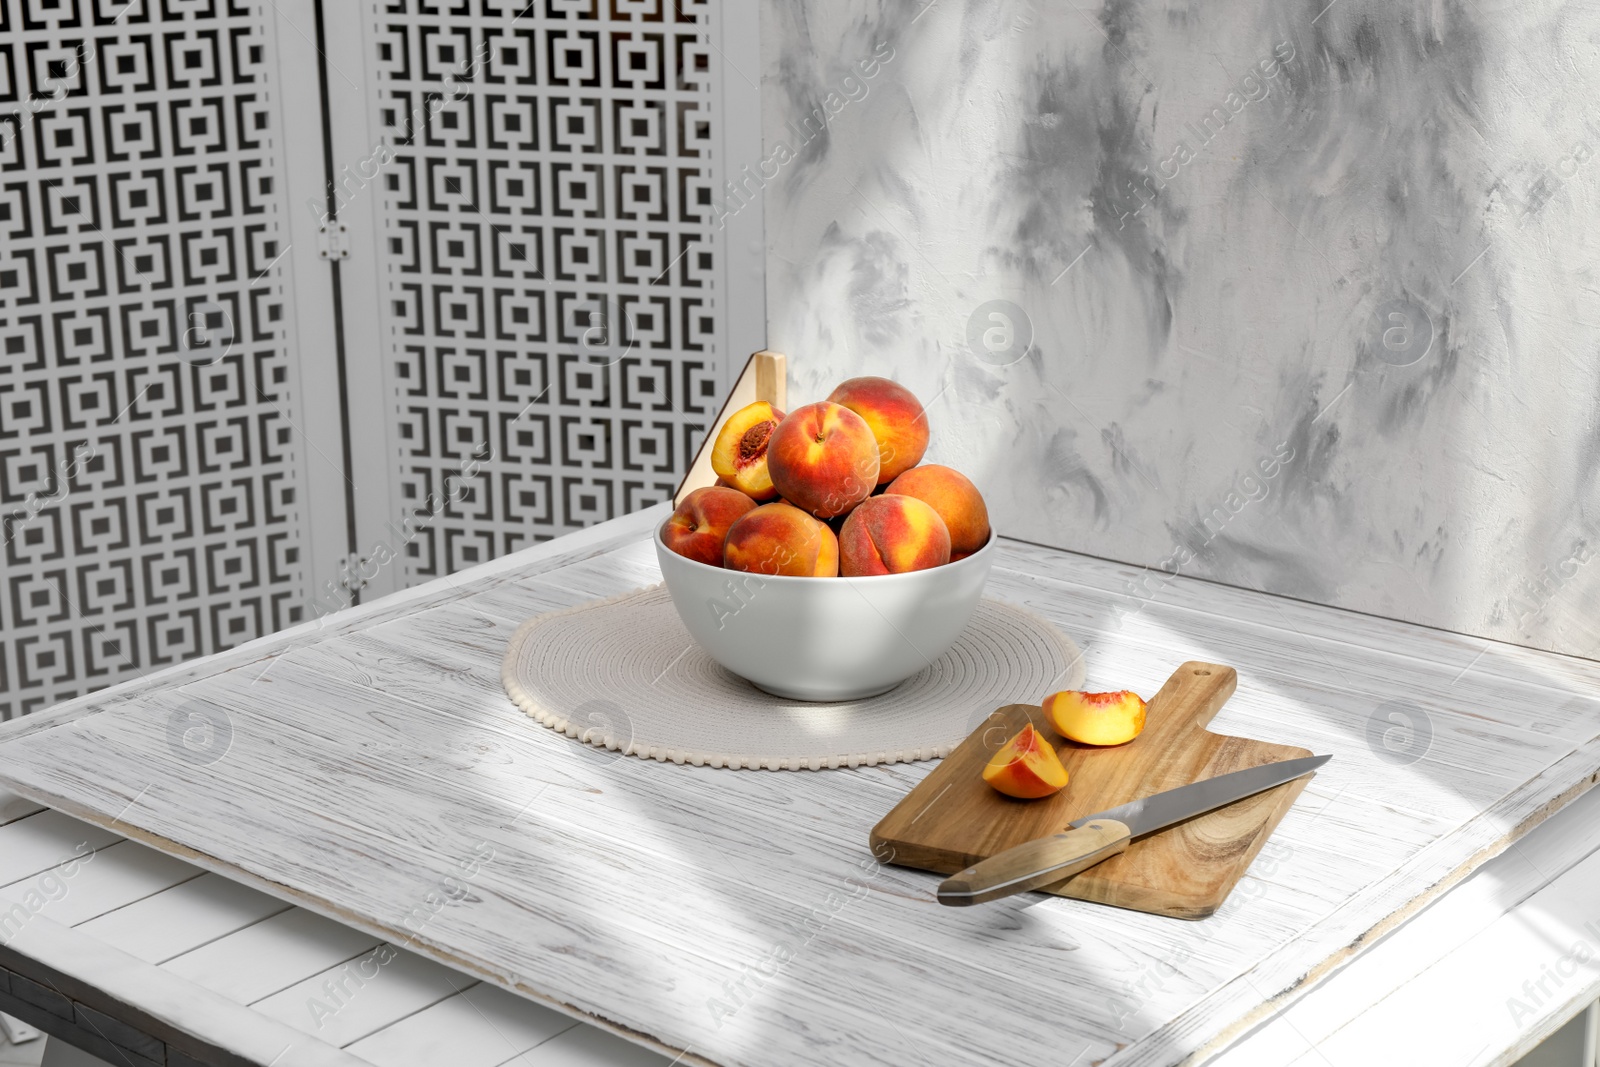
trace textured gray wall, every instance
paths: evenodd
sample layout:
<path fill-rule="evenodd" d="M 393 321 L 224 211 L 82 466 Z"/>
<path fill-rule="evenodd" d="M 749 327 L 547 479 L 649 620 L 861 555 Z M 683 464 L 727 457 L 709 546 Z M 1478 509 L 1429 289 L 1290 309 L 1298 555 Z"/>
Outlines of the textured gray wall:
<path fill-rule="evenodd" d="M 1500 0 L 1414 5 L 1371 0 L 1186 5 L 1136 1 L 1095 8 L 987 0 L 762 0 L 765 156 L 722 207 L 731 213 L 756 194 L 766 196 L 769 345 L 790 354 L 795 402 L 817 398 L 848 373 L 889 373 L 931 401 L 935 459 L 963 467 L 980 482 L 1005 533 L 1151 567 L 1136 596 L 1160 596 L 1162 569 L 1585 656 L 1600 657 L 1597 466 L 1600 462 L 1600 60 L 1600 7 Z"/>

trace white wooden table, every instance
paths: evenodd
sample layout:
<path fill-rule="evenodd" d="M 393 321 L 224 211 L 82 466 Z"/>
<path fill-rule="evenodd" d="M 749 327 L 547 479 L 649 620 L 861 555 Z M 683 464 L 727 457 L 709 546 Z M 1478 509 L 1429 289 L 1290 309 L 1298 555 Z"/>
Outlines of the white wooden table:
<path fill-rule="evenodd" d="M 734 772 L 600 759 L 518 717 L 498 691 L 498 649 L 523 616 L 657 580 L 647 537 L 659 508 L 538 547 L 459 576 L 13 723 L 0 734 L 0 783 L 90 823 L 13 802 L 0 835 L 0 884 L 12 893 L 56 864 L 67 836 L 97 851 L 0 949 L 8 984 L 0 1010 L 47 1000 L 59 1018 L 151 1063 L 511 1062 L 522 1042 L 544 1054 L 611 1035 L 693 1062 L 1072 1062 L 1355 1063 L 1328 1053 L 1383 1030 L 1382 986 L 1409 969 L 1408 997 L 1460 978 L 1473 959 L 1497 961 L 1471 991 L 1483 995 L 1538 980 L 1545 965 L 1565 972 L 1524 1014 L 1484 1008 L 1484 1046 L 1417 1062 L 1506 1063 L 1596 992 L 1593 961 L 1564 963 L 1593 894 L 1594 820 L 1563 815 L 1490 864 L 1490 859 L 1590 787 L 1597 763 L 1599 665 L 1181 579 L 1147 602 L 1125 592 L 1132 568 L 1008 542 L 990 590 L 1045 613 L 1086 648 L 1090 683 L 1153 689 L 1177 661 L 1201 657 L 1238 666 L 1242 684 L 1216 728 L 1335 752 L 1226 907 L 1196 925 L 1051 899 L 953 913 L 931 903 L 932 876 L 871 864 L 865 830 L 928 769 L 923 765 L 817 772 Z M 237 688 L 226 759 L 164 775 L 150 727 L 181 701 Z M 464 859 L 459 849 L 425 847 L 438 819 L 457 820 L 446 840 L 492 840 L 496 858 L 471 880 L 476 897 L 447 907 L 417 936 L 382 895 L 412 906 Z M 362 740 L 324 739 L 328 752 L 382 772 L 367 779 L 274 747 L 275 730 L 303 730 L 307 712 L 366 726 Z M 1413 763 L 1385 760 L 1390 699 L 1430 725 L 1432 741 Z M 476 1041 L 475 1014 L 514 1034 L 473 1058 L 427 1059 L 426 1039 Z M 385 884 L 312 846 L 332 825 L 381 861 Z M 476 803 L 425 814 L 410 806 L 445 774 L 470 779 Z M 316 968 L 265 976 L 278 943 L 328 950 Z M 440 747 L 419 723 L 385 734 L 384 722 L 418 712 L 450 724 L 459 745 Z M 387 940 L 408 945 L 359 986 L 345 975 Z M 788 959 L 773 962 L 773 947 L 807 914 L 809 936 Z M 1477 875 L 1380 945 L 1373 942 L 1477 869 Z M 251 963 L 185 970 L 239 945 Z M 332 784 L 342 803 L 304 810 L 297 802 Z M 1543 923 L 1541 939 L 1515 936 L 1528 922 Z M 1369 959 L 1383 969 L 1351 983 Z"/>
<path fill-rule="evenodd" d="M 369 935 L 16 796 L 0 791 L 0 1009 L 117 1067 L 205 1064 L 320 1064 L 350 1067 L 499 1067 L 664 1067 L 668 1060 L 633 1044 L 383 942 Z M 329 981 L 344 988 L 340 1006 L 324 988 Z M 36 911 L 27 905 L 30 890 L 46 900 Z M 331 1012 L 306 1010 L 312 1000 L 329 1005 Z M 10 913 L 20 903 L 28 914 Z"/>
<path fill-rule="evenodd" d="M 1212 1067 L 1368 1067 L 1379 1049 L 1396 1062 L 1474 1065 L 1509 1064 L 1600 994 L 1600 971 L 1592 966 L 1563 980 L 1532 1014 L 1513 1021 L 1505 1005 L 1552 961 L 1549 945 L 1591 942 L 1600 886 L 1600 790 L 1558 813 L 1374 948 L 1211 1060 Z M 350 971 L 377 948 L 375 939 L 118 837 L 95 851 L 109 860 L 95 904 L 68 914 L 43 913 L 55 945 L 70 949 L 81 1012 L 66 1016 L 61 976 L 36 957 L 10 963 L 33 977 L 0 976 L 0 1006 L 43 1026 L 59 1039 L 92 1051 L 113 1067 L 137 1065 L 161 1044 L 168 1064 L 239 1062 L 242 1030 L 267 1026 L 259 1020 L 238 1026 L 239 1008 L 282 1006 L 282 994 L 334 969 Z M 360 1022 L 333 1033 L 293 1034 L 312 1026 L 309 1015 L 289 1015 L 280 1064 L 300 1062 L 301 1042 L 341 1042 L 357 1063 L 388 1067 L 452 1064 L 462 1067 L 669 1067 L 669 1059 L 418 957 L 410 957 L 407 980 L 371 988 Z M 0 850 L 32 859 L 8 862 L 0 878 L 40 869 L 3 887 L 10 897 L 45 872 L 84 855 L 80 845 L 105 837 L 98 829 L 8 794 L 0 794 Z M 219 1013 L 226 1056 L 208 1054 L 199 1020 Z M 148 871 L 164 868 L 186 876 L 170 885 L 148 881 Z M 115 975 L 132 976 L 120 988 L 127 1000 L 115 999 Z"/>

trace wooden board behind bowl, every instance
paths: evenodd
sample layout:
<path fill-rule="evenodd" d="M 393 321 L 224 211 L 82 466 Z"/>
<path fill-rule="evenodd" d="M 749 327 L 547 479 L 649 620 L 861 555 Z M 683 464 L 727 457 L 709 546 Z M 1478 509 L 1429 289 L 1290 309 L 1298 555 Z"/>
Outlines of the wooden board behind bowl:
<path fill-rule="evenodd" d="M 870 840 L 875 855 L 885 861 L 949 875 L 1024 841 L 1064 831 L 1072 820 L 1151 794 L 1247 767 L 1312 755 L 1302 748 L 1213 733 L 1205 729 L 1236 688 L 1237 674 L 1232 667 L 1193 661 L 1182 664 L 1149 702 L 1146 727 L 1139 737 L 1121 747 L 1092 747 L 1065 740 L 1053 729 L 1039 706 L 1016 704 L 998 709 L 872 829 Z M 1219 908 L 1311 777 L 1304 777 L 1133 841 L 1127 852 L 1041 891 L 1049 893 L 1178 918 L 1201 919 Z M 981 779 L 987 759 L 1030 720 L 1057 749 L 1070 777 L 1066 788 L 1051 797 L 1028 801 L 1003 796 Z"/>
<path fill-rule="evenodd" d="M 688 494 L 696 489 L 714 485 L 717 477 L 710 464 L 711 448 L 724 423 L 735 412 L 756 401 L 765 400 L 779 410 L 786 410 L 787 398 L 786 357 L 780 353 L 764 350 L 753 354 L 728 394 L 673 496 L 674 507 L 678 505 Z"/>

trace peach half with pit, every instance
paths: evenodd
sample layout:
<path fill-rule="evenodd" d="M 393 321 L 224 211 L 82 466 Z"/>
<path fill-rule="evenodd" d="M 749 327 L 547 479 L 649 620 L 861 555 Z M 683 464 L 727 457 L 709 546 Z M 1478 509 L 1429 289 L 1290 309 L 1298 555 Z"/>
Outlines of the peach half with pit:
<path fill-rule="evenodd" d="M 867 376 L 845 380 L 826 398 L 849 409 L 862 418 L 871 431 L 879 449 L 878 484 L 886 484 L 905 471 L 917 466 L 926 451 L 930 437 L 927 416 L 921 403 L 911 391 L 893 380 L 881 377 Z"/>
<path fill-rule="evenodd" d="M 1003 794 L 1020 799 L 1035 799 L 1055 794 L 1068 784 L 1068 774 L 1052 745 L 1029 723 L 1003 746 L 987 763 L 981 773 L 984 781 Z"/>
<path fill-rule="evenodd" d="M 950 538 L 943 521 L 931 506 L 915 497 L 900 495 L 883 495 L 868 499 L 855 508 L 844 522 L 839 535 L 841 573 L 848 577 L 895 574 L 941 566 L 950 561 Z"/>
<path fill-rule="evenodd" d="M 776 502 L 757 507 L 736 521 L 728 533 L 724 549 L 723 565 L 729 569 L 771 575 L 837 577 L 839 566 L 839 545 L 836 536 L 827 524 L 786 502 Z M 781 654 L 781 649 L 775 649 L 773 654 Z"/>
<path fill-rule="evenodd" d="M 1043 703 L 1043 709 L 1052 726 L 1065 738 L 1082 744 L 1108 746 L 1123 744 L 1136 738 L 1144 729 L 1147 712 L 1146 702 L 1134 692 L 1124 690 L 1111 692 L 1062 691 L 1047 697 Z"/>
<path fill-rule="evenodd" d="M 847 513 L 870 495 L 879 482 L 878 444 L 866 422 L 850 409 L 827 400 L 794 409 L 772 432 L 766 446 L 767 466 L 779 496 L 822 520 Z"/>
<path fill-rule="evenodd" d="M 728 417 L 719 431 L 711 451 L 711 465 L 720 482 L 743 492 L 753 500 L 762 501 L 773 499 L 778 495 L 769 472 L 768 451 L 770 439 L 777 426 L 784 418 L 784 414 L 765 401 L 757 401 L 738 410 Z"/>
<path fill-rule="evenodd" d="M 665 522 L 661 534 L 663 543 L 676 554 L 716 567 L 723 566 L 724 545 L 729 531 L 735 522 L 756 507 L 755 502 L 744 493 L 732 488 L 704 487 L 689 493 Z"/>
<path fill-rule="evenodd" d="M 935 464 L 928 464 L 907 470 L 892 481 L 884 492 L 919 499 L 932 507 L 944 522 L 949 534 L 952 560 L 963 557 L 982 547 L 990 537 L 991 530 L 986 505 L 976 486 L 965 476 L 952 468 Z"/>

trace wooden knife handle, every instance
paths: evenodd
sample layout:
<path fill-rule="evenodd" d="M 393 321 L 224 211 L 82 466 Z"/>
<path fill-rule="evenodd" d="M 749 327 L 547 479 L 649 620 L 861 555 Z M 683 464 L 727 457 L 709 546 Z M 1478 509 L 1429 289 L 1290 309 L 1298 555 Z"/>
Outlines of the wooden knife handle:
<path fill-rule="evenodd" d="M 1125 851 L 1130 840 L 1129 827 L 1115 820 L 1097 819 L 1080 828 L 1027 842 L 999 853 L 946 879 L 936 890 L 939 903 L 951 906 L 964 906 L 986 902 L 1053 884 Z"/>

